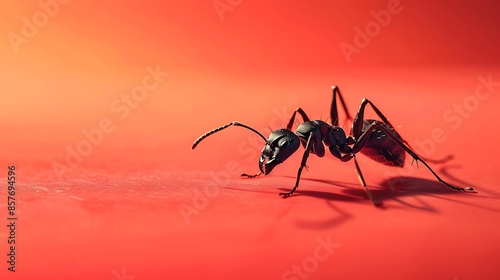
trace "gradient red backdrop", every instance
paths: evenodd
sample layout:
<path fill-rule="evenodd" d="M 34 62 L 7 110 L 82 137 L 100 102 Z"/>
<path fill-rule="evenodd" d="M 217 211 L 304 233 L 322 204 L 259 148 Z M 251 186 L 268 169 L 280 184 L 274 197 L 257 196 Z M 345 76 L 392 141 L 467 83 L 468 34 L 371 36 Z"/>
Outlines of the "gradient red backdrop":
<path fill-rule="evenodd" d="M 6 1 L 0 4 L 0 33 L 5 35 L 0 47 L 0 169 L 2 181 L 7 182 L 7 165 L 17 166 L 17 272 L 7 272 L 8 230 L 0 226 L 0 275 L 9 279 L 126 279 L 123 274 L 140 279 L 343 279 L 490 279 L 500 276 L 497 260 L 500 251 L 498 215 L 498 134 L 495 127 L 500 79 L 499 4 L 495 1 L 255 1 L 77 1 Z M 287 122 L 294 109 L 300 106 L 313 118 L 328 119 L 332 83 L 340 86 L 352 113 L 364 97 L 371 99 L 391 120 L 405 138 L 425 156 L 441 159 L 453 156 L 451 160 L 433 166 L 446 179 L 457 185 L 473 185 L 478 194 L 452 193 L 436 182 L 428 171 L 408 164 L 402 171 L 379 165 L 360 155 L 360 162 L 371 190 L 386 206 L 385 211 L 372 207 L 356 179 L 353 163 L 341 163 L 329 155 L 321 159 L 311 157 L 297 196 L 283 201 L 276 193 L 293 185 L 300 152 L 265 178 L 241 180 L 238 172 L 256 172 L 260 142 L 254 147 L 250 133 L 235 127 L 207 139 L 193 152 L 190 144 L 202 133 L 233 120 L 243 121 L 267 134 Z M 313 261 L 319 238 L 339 244 L 325 261 Z M 6 188 L 1 189 L 0 218 L 7 218 Z M 146 88 L 140 100 L 132 98 L 143 84 Z M 206 197 L 203 192 L 211 187 L 217 194 Z M 303 267 L 302 274 L 295 274 L 294 266 Z M 186 220 L 185 209 L 195 209 Z M 477 90 L 486 78 L 491 83 Z"/>

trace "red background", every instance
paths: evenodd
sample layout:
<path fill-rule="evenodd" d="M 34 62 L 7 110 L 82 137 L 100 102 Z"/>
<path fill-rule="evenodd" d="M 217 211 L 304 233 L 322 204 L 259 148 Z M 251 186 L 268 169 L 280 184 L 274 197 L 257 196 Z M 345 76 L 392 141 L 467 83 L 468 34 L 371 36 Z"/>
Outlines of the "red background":
<path fill-rule="evenodd" d="M 136 279 L 236 279 L 280 279 L 287 270 L 313 256 L 318 236 L 341 245 L 308 276 L 312 279 L 490 279 L 500 276 L 497 260 L 499 250 L 498 198 L 498 134 L 495 128 L 499 86 L 494 86 L 490 96 L 464 115 L 455 112 L 454 106 L 473 99 L 480 75 L 500 82 L 498 2 L 400 1 L 400 10 L 348 63 L 340 48 L 341 43 L 355 44 L 355 26 L 362 29 L 374 19 L 371 12 L 387 9 L 388 1 L 242 1 L 219 16 L 212 1 L 137 1 L 108 2 L 75 0 L 58 6 L 58 11 L 25 42 L 14 48 L 11 41 L 12 33 L 22 35 L 25 17 L 32 21 L 35 14 L 43 10 L 38 1 L 4 1 L 0 7 L 0 33 L 5 35 L 0 44 L 0 155 L 1 180 L 6 181 L 7 165 L 16 165 L 18 185 L 18 272 L 10 273 L 1 257 L 0 275 L 9 279 L 112 279 L 123 268 Z M 414 147 L 432 137 L 435 128 L 445 133 L 440 142 L 419 151 L 430 158 L 443 159 L 452 154 L 453 160 L 431 165 L 447 180 L 460 186 L 473 185 L 478 194 L 452 193 L 436 182 L 428 171 L 408 164 L 401 172 L 360 156 L 360 163 L 373 195 L 385 203 L 385 211 L 371 206 L 357 180 L 352 162 L 343 164 L 329 155 L 320 159 L 312 156 L 296 196 L 283 201 L 276 193 L 293 185 L 301 151 L 267 177 L 251 180 L 239 179 L 239 171 L 256 172 L 259 148 L 250 148 L 251 133 L 235 127 L 205 140 L 195 151 L 189 150 L 194 139 L 206 131 L 233 120 L 243 121 L 266 134 L 284 124 L 299 105 L 313 118 L 328 118 L 332 84 L 339 85 L 353 113 L 364 96 L 375 103 Z M 146 67 L 157 67 L 169 74 L 124 120 L 109 107 L 121 94 L 128 94 L 147 74 Z M 96 129 L 103 118 L 110 118 L 115 128 L 76 165 L 57 177 L 53 163 L 66 164 L 67 148 L 74 149 L 87 138 L 81 132 Z M 189 205 L 206 186 L 219 186 L 219 193 L 186 224 L 179 207 Z M 7 227 L 0 227 L 0 255 L 6 256 Z M 229 180 L 215 181 L 209 172 L 228 175 Z M 1 215 L 8 216 L 5 202 L 0 209 Z"/>

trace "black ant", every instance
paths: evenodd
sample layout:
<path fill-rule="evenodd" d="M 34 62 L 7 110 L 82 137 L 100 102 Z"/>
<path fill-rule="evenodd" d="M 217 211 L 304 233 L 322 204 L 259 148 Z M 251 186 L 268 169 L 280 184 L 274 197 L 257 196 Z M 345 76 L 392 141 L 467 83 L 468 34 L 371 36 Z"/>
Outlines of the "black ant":
<path fill-rule="evenodd" d="M 362 100 L 360 107 L 354 119 L 350 115 L 338 86 L 332 86 L 333 96 L 330 114 L 332 121 L 331 125 L 321 120 L 310 120 L 301 108 L 296 109 L 287 125 L 286 129 L 279 129 L 271 133 L 268 139 L 251 127 L 242 123 L 235 121 L 210 131 L 197 138 L 192 146 L 192 150 L 205 138 L 230 126 L 238 126 L 246 128 L 258 134 L 266 143 L 262 151 L 259 161 L 260 172 L 254 175 L 241 174 L 241 176 L 249 178 L 257 177 L 262 174 L 267 175 L 279 164 L 283 162 L 297 150 L 301 143 L 305 150 L 298 172 L 295 185 L 291 191 L 279 194 L 285 198 L 292 195 L 298 187 L 302 169 L 306 166 L 306 162 L 310 153 L 322 158 L 325 154 L 325 145 L 332 155 L 344 162 L 354 159 L 355 167 L 361 184 L 366 191 L 369 199 L 376 207 L 382 204 L 374 201 L 373 197 L 368 189 L 355 156 L 359 152 L 372 159 L 385 165 L 403 167 L 405 162 L 405 151 L 412 156 L 414 161 L 423 163 L 441 183 L 455 191 L 475 191 L 472 187 L 461 188 L 453 186 L 441 179 L 428 164 L 411 149 L 409 145 L 399 134 L 388 120 L 376 106 L 366 98 Z M 340 100 L 348 120 L 352 121 L 351 136 L 347 136 L 343 129 L 338 126 L 337 94 Z M 364 119 L 364 113 L 366 105 L 370 105 L 383 122 L 371 119 Z M 295 120 L 296 112 L 301 115 L 304 122 L 298 126 L 295 132 L 290 131 Z"/>

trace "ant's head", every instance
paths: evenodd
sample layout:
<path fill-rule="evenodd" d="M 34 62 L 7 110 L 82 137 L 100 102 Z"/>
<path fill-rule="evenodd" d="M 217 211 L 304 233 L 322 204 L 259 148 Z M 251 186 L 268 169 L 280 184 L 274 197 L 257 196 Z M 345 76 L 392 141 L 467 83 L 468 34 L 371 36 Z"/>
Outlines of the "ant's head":
<path fill-rule="evenodd" d="M 300 140 L 292 131 L 284 129 L 280 129 L 271 133 L 262 151 L 261 155 L 259 159 L 259 167 L 260 171 L 266 175 L 272 171 L 274 167 L 283 162 L 295 152 L 299 148 L 300 144 Z"/>

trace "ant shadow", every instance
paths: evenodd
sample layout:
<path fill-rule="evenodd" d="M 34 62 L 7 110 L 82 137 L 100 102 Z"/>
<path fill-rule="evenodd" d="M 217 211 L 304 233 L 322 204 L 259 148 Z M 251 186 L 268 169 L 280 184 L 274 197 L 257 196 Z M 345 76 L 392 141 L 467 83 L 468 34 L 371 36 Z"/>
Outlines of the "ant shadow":
<path fill-rule="evenodd" d="M 412 177 L 399 176 L 387 179 L 379 183 L 382 188 L 375 188 L 367 186 L 374 197 L 374 200 L 381 202 L 388 200 L 395 200 L 406 206 L 417 209 L 432 212 L 438 212 L 435 208 L 421 201 L 421 205 L 413 205 L 403 201 L 399 198 L 406 196 L 440 194 L 453 193 L 455 192 L 445 187 L 438 181 Z M 360 202 L 365 203 L 368 199 L 366 192 L 363 187 L 356 183 L 348 183 L 331 180 L 307 178 L 301 178 L 301 180 L 318 182 L 335 186 L 337 188 L 342 187 L 342 194 L 334 193 L 323 191 L 311 191 L 298 189 L 293 196 L 299 196 L 303 195 L 327 200 L 331 200 L 355 202 Z M 448 155 L 440 159 L 435 159 L 425 158 L 426 161 L 436 164 L 444 164 L 454 159 L 454 155 Z M 281 188 L 280 190 L 286 192 L 290 190 Z M 297 178 L 290 176 L 283 176 L 287 178 Z M 386 208 L 382 205 L 381 210 Z"/>
<path fill-rule="evenodd" d="M 427 196 L 450 201 L 497 212 L 500 212 L 500 210 L 482 205 L 457 200 L 447 197 L 451 195 L 468 195 L 469 193 L 456 192 L 446 187 L 441 183 L 436 180 L 404 176 L 399 176 L 386 179 L 378 184 L 379 188 L 368 187 L 375 200 L 382 202 L 392 200 L 397 202 L 404 206 L 418 210 L 439 213 L 438 209 L 420 199 L 419 196 Z M 305 178 L 301 178 L 301 180 L 318 182 L 334 186 L 341 189 L 341 194 L 324 191 L 297 190 L 293 196 L 307 196 L 314 197 L 326 200 L 354 202 L 359 203 L 366 203 L 368 199 L 366 192 L 363 187 L 358 184 L 353 184 L 331 180 Z M 411 197 L 421 205 L 411 204 L 403 200 L 404 197 Z M 483 196 L 475 192 L 474 197 L 500 199 L 499 195 L 491 196 Z M 466 182 L 457 180 L 463 185 L 472 186 Z M 289 189 L 280 188 L 283 191 L 289 191 Z M 448 175 L 446 171 L 441 173 Z M 386 209 L 384 206 L 380 209 Z M 478 186 L 474 186 L 475 190 Z"/>
<path fill-rule="evenodd" d="M 450 198 L 450 196 L 459 195 L 474 195 L 474 197 L 500 199 L 498 194 L 482 196 L 477 194 L 472 194 L 456 192 L 446 187 L 438 181 L 421 178 L 402 176 L 389 178 L 379 183 L 377 188 L 368 186 L 375 200 L 379 201 L 383 203 L 391 200 L 397 202 L 403 207 L 431 213 L 439 213 L 439 209 L 426 201 L 422 196 L 426 196 L 495 212 L 500 212 L 500 209 L 495 208 L 467 201 Z M 332 180 L 305 178 L 301 178 L 301 180 L 310 181 L 331 185 L 337 188 L 341 188 L 341 193 L 333 193 L 328 191 L 306 190 L 297 189 L 294 195 L 298 197 L 303 196 L 313 197 L 325 200 L 327 205 L 339 215 L 329 219 L 312 221 L 300 219 L 295 221 L 297 227 L 305 229 L 321 230 L 335 227 L 341 223 L 353 218 L 353 215 L 343 210 L 335 205 L 335 201 L 342 201 L 354 203 L 367 203 L 368 199 L 366 192 L 363 187 L 358 184 L 341 182 Z M 465 186 L 471 186 L 477 189 L 477 187 L 464 181 L 451 176 L 446 170 L 452 167 L 443 167 L 440 172 L 446 176 Z M 281 188 L 282 191 L 289 191 L 290 189 Z M 295 179 L 295 177 L 287 176 L 286 177 Z M 380 209 L 386 209 L 384 206 Z M 411 198 L 411 200 L 405 199 L 406 198 Z"/>
<path fill-rule="evenodd" d="M 441 183 L 431 180 L 412 177 L 398 176 L 382 181 L 378 187 L 371 186 L 367 186 L 376 201 L 383 202 L 389 200 L 395 200 L 409 207 L 432 212 L 437 210 L 429 205 L 421 206 L 417 206 L 406 203 L 400 200 L 400 197 L 417 195 L 453 193 L 453 191 L 445 189 Z M 347 202 L 365 203 L 369 202 L 366 192 L 363 187 L 358 184 L 341 182 L 332 180 L 305 178 L 301 178 L 301 181 L 312 181 L 330 185 L 336 188 L 341 188 L 341 193 L 334 193 L 327 191 L 313 191 L 297 189 L 293 196 L 310 196 L 326 200 L 349 201 Z M 282 188 L 281 191 L 289 191 L 286 189 Z M 384 206 L 380 209 L 386 209 Z"/>

